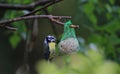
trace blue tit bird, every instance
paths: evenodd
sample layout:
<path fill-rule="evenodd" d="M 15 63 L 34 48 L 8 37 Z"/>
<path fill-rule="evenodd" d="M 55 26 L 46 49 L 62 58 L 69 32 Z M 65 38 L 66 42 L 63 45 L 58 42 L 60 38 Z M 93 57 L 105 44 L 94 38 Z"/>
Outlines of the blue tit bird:
<path fill-rule="evenodd" d="M 44 43 L 44 50 L 45 48 L 44 52 L 44 56 L 46 60 L 50 60 L 55 56 L 56 48 L 55 50 L 56 46 L 56 38 L 54 36 L 50 35 L 49 35 L 45 38 Z"/>

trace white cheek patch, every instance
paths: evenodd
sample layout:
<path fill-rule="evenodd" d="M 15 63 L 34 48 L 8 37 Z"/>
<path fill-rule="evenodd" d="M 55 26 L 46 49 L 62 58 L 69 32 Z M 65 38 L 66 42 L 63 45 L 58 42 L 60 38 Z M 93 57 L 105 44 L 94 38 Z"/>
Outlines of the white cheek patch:
<path fill-rule="evenodd" d="M 45 44 L 47 44 L 46 38 L 44 41 Z"/>

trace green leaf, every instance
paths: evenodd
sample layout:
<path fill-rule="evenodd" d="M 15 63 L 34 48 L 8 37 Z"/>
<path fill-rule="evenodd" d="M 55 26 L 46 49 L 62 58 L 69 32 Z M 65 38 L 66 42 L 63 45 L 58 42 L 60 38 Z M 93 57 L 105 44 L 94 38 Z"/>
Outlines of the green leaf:
<path fill-rule="evenodd" d="M 11 39 L 9 39 L 11 44 L 13 48 L 16 48 L 21 39 L 20 36 L 19 36 L 16 34 L 13 35 L 9 38 Z"/>
<path fill-rule="evenodd" d="M 93 13 L 94 8 L 95 8 L 93 4 L 89 3 L 85 4 L 83 7 L 83 11 L 88 15 L 92 13 Z"/>
<path fill-rule="evenodd" d="M 112 17 L 111 13 L 106 13 L 106 16 L 109 21 Z"/>
<path fill-rule="evenodd" d="M 88 42 L 98 43 L 99 44 L 107 42 L 106 41 L 106 39 L 100 35 L 98 34 L 92 34 L 90 35 L 88 40 L 90 41 Z"/>
<path fill-rule="evenodd" d="M 21 22 L 17 22 L 13 23 L 13 26 L 17 28 L 17 33 L 21 35 L 20 36 L 24 39 L 26 39 L 26 27 L 24 23 L 24 21 L 19 21 Z"/>
<path fill-rule="evenodd" d="M 61 72 L 57 67 L 55 64 L 49 63 L 45 61 L 39 62 L 41 61 L 39 61 L 36 66 L 36 71 L 37 69 L 38 74 L 51 74 L 49 73 L 56 74 L 61 74 Z"/>
<path fill-rule="evenodd" d="M 90 19 L 88 20 L 92 20 L 91 21 L 95 26 L 97 23 L 97 19 L 95 15 L 93 14 L 91 14 L 88 18 Z"/>
<path fill-rule="evenodd" d="M 105 6 L 108 12 L 111 13 L 112 11 L 112 9 L 110 5 L 108 4 L 105 5 Z"/>
<path fill-rule="evenodd" d="M 48 11 L 51 12 L 52 12 L 53 7 L 51 6 L 52 7 L 48 7 Z"/>
<path fill-rule="evenodd" d="M 12 11 L 8 11 L 10 10 L 6 11 L 5 15 L 4 16 L 5 20 L 6 19 L 14 18 L 14 13 L 16 12 Z"/>
<path fill-rule="evenodd" d="M 103 25 L 104 30 L 110 33 L 115 33 L 116 31 L 120 29 L 120 25 L 119 27 L 120 22 L 119 19 L 114 19 L 116 20 L 113 20 L 104 26 Z"/>
<path fill-rule="evenodd" d="M 95 71 L 94 74 L 119 74 L 119 65 L 115 63 L 110 61 L 106 61 L 106 62 L 94 70 Z"/>
<path fill-rule="evenodd" d="M 112 5 L 115 3 L 115 0 L 109 0 Z"/>
<path fill-rule="evenodd" d="M 113 34 L 117 31 L 120 30 L 120 25 L 119 27 L 120 20 L 119 22 L 120 19 L 115 19 L 110 21 L 106 24 L 103 25 L 105 26 L 100 26 L 96 27 L 96 30 L 108 32 L 108 33 Z"/>
<path fill-rule="evenodd" d="M 88 3 L 84 5 L 83 8 L 84 13 L 85 13 L 91 22 L 95 25 L 97 24 L 97 19 L 93 12 L 95 8 L 93 4 L 92 3 Z"/>
<path fill-rule="evenodd" d="M 112 44 L 115 45 L 119 45 L 120 43 L 120 38 L 117 37 L 116 34 L 111 34 L 113 35 L 109 36 L 109 38 Z"/>
<path fill-rule="evenodd" d="M 33 2 L 33 0 L 23 0 L 23 3 L 26 4 Z"/>

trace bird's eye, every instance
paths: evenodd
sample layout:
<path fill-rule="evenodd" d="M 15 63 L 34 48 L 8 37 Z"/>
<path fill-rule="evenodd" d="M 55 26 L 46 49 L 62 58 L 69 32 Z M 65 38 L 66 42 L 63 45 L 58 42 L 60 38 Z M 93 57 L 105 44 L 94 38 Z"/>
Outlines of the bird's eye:
<path fill-rule="evenodd" d="M 47 42 L 55 42 L 56 40 L 54 36 L 47 36 L 46 40 L 47 38 Z"/>
<path fill-rule="evenodd" d="M 54 37 L 51 39 L 56 39 Z"/>

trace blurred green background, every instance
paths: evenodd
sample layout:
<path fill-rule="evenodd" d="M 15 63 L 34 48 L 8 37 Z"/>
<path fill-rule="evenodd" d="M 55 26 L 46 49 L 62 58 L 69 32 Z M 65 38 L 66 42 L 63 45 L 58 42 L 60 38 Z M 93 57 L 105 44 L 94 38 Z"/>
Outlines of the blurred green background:
<path fill-rule="evenodd" d="M 81 27 L 78 29 L 74 29 L 76 30 L 76 34 L 80 43 L 81 48 L 83 51 L 88 49 L 86 48 L 89 48 L 99 51 L 103 53 L 104 53 L 104 57 L 106 60 L 110 60 L 115 62 L 117 65 L 117 63 L 120 64 L 120 0 L 64 0 L 48 8 L 48 12 L 53 15 L 59 15 L 68 16 L 72 16 L 72 18 L 71 19 L 73 24 L 78 25 Z M 26 41 L 28 26 L 29 23 L 26 24 L 26 21 L 22 20 L 24 21 L 14 22 L 16 23 L 11 23 L 11 25 L 19 29 L 16 31 L 12 31 L 1 28 L 0 29 L 0 73 L 3 74 L 13 74 L 17 67 L 21 65 L 23 61 L 25 47 L 26 45 Z M 29 55 L 30 60 L 29 61 L 30 65 L 31 63 L 33 67 L 35 63 L 37 63 L 35 62 L 43 57 L 43 45 L 44 37 L 48 35 L 49 34 L 56 36 L 58 41 L 59 41 L 63 32 L 63 26 L 60 26 L 56 24 L 52 24 L 46 19 L 39 19 L 39 25 L 38 23 L 39 29 L 38 35 L 36 39 L 35 44 L 32 51 Z M 1 20 L 18 17 L 24 14 L 25 10 L 24 11 L 14 10 L 10 10 L 0 9 L 0 20 Z M 0 0 L 0 3 L 17 4 L 29 4 L 35 1 L 33 0 Z M 44 11 L 41 11 L 36 14 L 45 14 Z M 95 74 L 101 74 L 96 72 Z M 107 66 L 109 64 L 108 62 Z M 119 73 L 114 73 L 117 74 Z M 53 27 L 54 25 L 54 29 Z"/>

